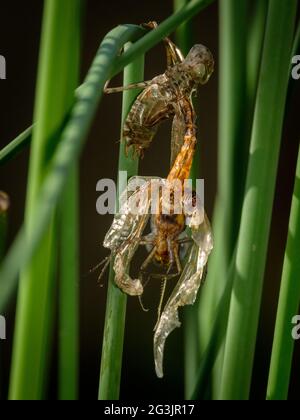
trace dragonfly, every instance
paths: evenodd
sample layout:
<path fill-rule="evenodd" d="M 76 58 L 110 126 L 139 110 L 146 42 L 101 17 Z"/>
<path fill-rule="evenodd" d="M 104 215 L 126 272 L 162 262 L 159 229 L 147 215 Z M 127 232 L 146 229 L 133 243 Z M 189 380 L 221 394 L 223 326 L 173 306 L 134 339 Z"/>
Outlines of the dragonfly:
<path fill-rule="evenodd" d="M 191 189 L 183 188 L 185 180 L 189 177 L 196 146 L 196 116 L 192 102 L 192 96 L 198 85 L 206 83 L 209 79 L 214 67 L 212 55 L 207 48 L 200 45 L 195 45 L 185 59 L 178 48 L 169 39 L 165 39 L 168 67 L 166 72 L 150 81 L 121 88 L 106 88 L 106 92 L 110 93 L 143 86 L 144 90 L 138 97 L 133 106 L 124 125 L 123 132 L 127 147 L 133 146 L 137 155 L 141 156 L 151 143 L 160 122 L 173 116 L 173 123 L 171 141 L 171 169 L 166 179 L 135 177 L 129 181 L 127 189 L 122 198 L 123 203 L 102 244 L 112 252 L 106 260 L 100 278 L 108 265 L 112 260 L 115 274 L 115 283 L 125 294 L 142 297 L 144 289 L 143 280 L 152 263 L 161 267 L 164 272 L 150 276 L 161 278 L 163 282 L 161 297 L 158 310 L 158 319 L 154 329 L 154 355 L 157 377 L 163 377 L 163 358 L 165 342 L 169 334 L 179 325 L 178 308 L 194 302 L 201 283 L 209 255 L 213 247 L 211 227 L 202 204 Z M 145 245 L 150 253 L 140 268 L 138 278 L 132 279 L 130 275 L 130 265 L 137 250 L 140 245 Z M 162 312 L 163 300 L 167 281 L 176 277 L 180 278 Z M 160 193 L 154 205 L 152 191 L 165 189 L 170 193 L 165 195 Z M 151 213 L 151 233 L 144 237 L 144 232 L 149 221 Z M 186 255 L 187 263 L 183 270 L 181 262 Z M 184 252 L 188 243 L 192 244 L 188 254 Z M 187 226 L 191 231 L 191 238 L 186 234 Z M 183 211 L 175 211 L 178 205 Z M 177 272 L 172 273 L 173 266 Z"/>

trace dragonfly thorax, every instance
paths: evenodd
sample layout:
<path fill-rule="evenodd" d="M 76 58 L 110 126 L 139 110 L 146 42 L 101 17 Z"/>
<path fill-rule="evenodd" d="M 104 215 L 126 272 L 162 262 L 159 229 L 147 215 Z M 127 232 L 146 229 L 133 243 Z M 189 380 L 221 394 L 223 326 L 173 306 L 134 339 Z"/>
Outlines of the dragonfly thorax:
<path fill-rule="evenodd" d="M 184 231 L 185 227 L 185 216 L 181 214 L 177 215 L 176 214 L 170 215 L 159 214 L 155 218 L 154 223 L 157 234 L 155 240 L 155 244 L 156 250 L 155 259 L 157 263 L 161 264 L 166 266 L 170 264 L 170 256 L 175 253 L 178 253 L 178 238 L 180 234 Z"/>

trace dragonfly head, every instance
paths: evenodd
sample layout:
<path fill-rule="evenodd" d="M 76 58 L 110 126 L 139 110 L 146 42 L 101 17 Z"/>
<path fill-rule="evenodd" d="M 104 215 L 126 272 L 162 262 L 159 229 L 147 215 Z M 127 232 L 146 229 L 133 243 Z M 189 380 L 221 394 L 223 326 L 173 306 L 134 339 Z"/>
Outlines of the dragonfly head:
<path fill-rule="evenodd" d="M 194 80 L 198 83 L 202 84 L 206 84 L 210 78 L 214 70 L 214 59 L 212 54 L 208 48 L 200 44 L 195 44 L 192 48 L 183 63 L 188 66 L 189 72 Z"/>

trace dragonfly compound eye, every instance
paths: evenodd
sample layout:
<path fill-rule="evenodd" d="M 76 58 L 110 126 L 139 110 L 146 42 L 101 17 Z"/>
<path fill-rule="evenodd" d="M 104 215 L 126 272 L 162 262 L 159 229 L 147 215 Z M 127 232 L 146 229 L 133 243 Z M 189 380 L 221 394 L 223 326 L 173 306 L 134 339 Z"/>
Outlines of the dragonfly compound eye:
<path fill-rule="evenodd" d="M 193 46 L 186 58 L 185 62 L 189 67 L 194 79 L 196 79 L 199 83 L 203 84 L 207 83 L 214 70 L 214 61 L 213 56 L 209 49 L 201 44 L 196 44 L 198 45 Z"/>

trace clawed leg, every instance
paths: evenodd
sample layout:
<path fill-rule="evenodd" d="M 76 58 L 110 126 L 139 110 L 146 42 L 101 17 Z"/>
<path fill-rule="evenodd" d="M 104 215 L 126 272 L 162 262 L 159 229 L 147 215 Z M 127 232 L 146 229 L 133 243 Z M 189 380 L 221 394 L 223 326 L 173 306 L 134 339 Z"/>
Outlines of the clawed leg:
<path fill-rule="evenodd" d="M 166 288 L 167 280 L 165 277 L 162 281 L 161 293 L 160 298 L 159 304 L 157 312 L 157 320 L 155 325 L 153 331 L 155 331 L 159 323 L 160 318 L 162 309 L 163 302 L 165 294 Z"/>
<path fill-rule="evenodd" d="M 178 254 L 177 249 L 174 245 L 171 249 L 172 258 L 171 256 L 170 260 L 170 264 L 166 274 L 163 278 L 162 281 L 162 288 L 160 300 L 158 308 L 157 321 L 154 328 L 154 331 L 156 331 L 158 325 L 160 320 L 162 310 L 163 302 L 165 294 L 167 281 L 171 278 L 174 278 L 181 274 L 182 270 L 180 259 Z M 174 263 L 174 257 L 175 259 L 176 266 L 178 271 L 176 274 L 172 275 L 169 274 L 171 270 Z"/>
<path fill-rule="evenodd" d="M 143 276 L 146 272 L 148 267 L 151 263 L 155 255 L 156 251 L 156 247 L 153 248 L 153 249 L 147 257 L 143 264 L 142 265 L 139 272 L 139 278 L 142 283 L 143 280 Z M 142 242 L 141 243 L 142 245 Z"/>
<path fill-rule="evenodd" d="M 103 276 L 111 261 L 111 255 L 110 255 L 103 260 L 88 272 L 93 273 L 101 267 L 103 266 L 103 267 L 99 275 L 97 282 L 100 283 L 101 280 Z"/>
<path fill-rule="evenodd" d="M 180 260 L 178 253 L 179 252 L 175 252 L 175 259 L 178 272 L 177 275 L 180 275 L 182 272 L 182 268 Z"/>
<path fill-rule="evenodd" d="M 139 279 L 143 285 L 143 276 L 146 271 L 147 268 L 150 264 L 154 256 L 156 251 L 156 247 L 153 248 L 153 249 L 146 259 L 142 265 L 140 269 L 139 275 Z M 147 312 L 150 310 L 146 308 L 145 308 L 142 301 L 142 297 L 140 296 L 139 295 L 139 300 L 141 307 L 143 311 Z M 150 243 L 146 241 L 142 241 L 141 240 L 140 245 L 144 245 L 145 243 L 149 244 Z"/>
<path fill-rule="evenodd" d="M 178 47 L 167 37 L 166 36 L 163 40 L 165 46 L 167 58 L 167 67 L 171 67 L 179 63 L 183 62 L 184 58 L 183 54 L 182 53 Z M 141 25 L 143 26 L 143 27 L 152 29 L 156 29 L 158 26 L 157 22 L 153 21 Z"/>
<path fill-rule="evenodd" d="M 190 238 L 186 238 L 179 240 L 178 243 L 181 244 L 189 243 L 193 243 L 193 240 Z"/>
<path fill-rule="evenodd" d="M 126 86 L 117 87 L 109 88 L 108 87 L 110 80 L 108 80 L 105 85 L 104 88 L 104 93 L 109 94 L 115 93 L 119 93 L 127 90 L 138 89 L 144 89 L 152 84 L 152 81 L 147 81 L 136 83 L 130 84 Z"/>

